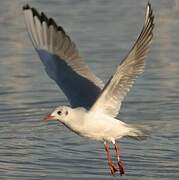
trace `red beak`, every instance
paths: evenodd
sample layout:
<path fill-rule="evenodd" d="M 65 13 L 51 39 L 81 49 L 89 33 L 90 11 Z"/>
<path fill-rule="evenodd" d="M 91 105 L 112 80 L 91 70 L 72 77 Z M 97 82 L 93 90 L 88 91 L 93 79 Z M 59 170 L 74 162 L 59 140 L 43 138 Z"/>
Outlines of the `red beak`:
<path fill-rule="evenodd" d="M 48 114 L 45 118 L 44 116 L 44 120 L 47 121 L 51 120 L 55 120 L 55 116 L 53 116 L 50 114 Z"/>

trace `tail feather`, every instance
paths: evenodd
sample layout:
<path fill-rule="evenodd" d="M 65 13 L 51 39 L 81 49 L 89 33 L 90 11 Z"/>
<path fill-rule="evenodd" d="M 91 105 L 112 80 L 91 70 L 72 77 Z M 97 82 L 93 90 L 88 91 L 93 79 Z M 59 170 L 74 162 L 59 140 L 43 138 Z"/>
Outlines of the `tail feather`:
<path fill-rule="evenodd" d="M 150 134 L 150 132 L 149 127 L 145 126 L 141 126 L 137 125 L 138 126 L 130 126 L 128 135 L 127 136 L 127 137 L 138 140 L 145 140 Z"/>

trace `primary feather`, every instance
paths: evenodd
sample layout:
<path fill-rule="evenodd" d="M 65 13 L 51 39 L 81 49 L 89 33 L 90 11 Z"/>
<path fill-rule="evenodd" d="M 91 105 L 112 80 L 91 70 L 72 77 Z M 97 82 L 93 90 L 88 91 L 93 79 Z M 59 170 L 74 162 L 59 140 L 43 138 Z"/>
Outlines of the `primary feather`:
<path fill-rule="evenodd" d="M 133 84 L 135 79 L 144 71 L 144 67 L 145 63 L 144 61 L 150 46 L 152 39 L 153 35 L 154 21 L 153 11 L 152 13 L 151 5 L 148 3 L 146 10 L 146 13 L 144 25 L 142 30 L 137 40 L 132 48 L 126 57 L 117 68 L 116 72 L 114 74 L 109 80 L 105 86 L 97 100 L 94 104 L 91 109 L 92 112 L 99 111 L 113 117 L 116 117 L 119 112 L 122 102 L 127 93 L 130 89 L 130 88 Z"/>
<path fill-rule="evenodd" d="M 66 33 L 62 27 L 57 25 L 55 21 L 51 18 L 49 18 L 42 12 L 40 15 L 35 8 L 31 8 L 29 5 L 23 7 L 24 13 L 28 31 L 33 44 L 41 59 L 49 76 L 54 80 L 63 91 L 67 97 L 72 107 L 77 107 L 82 106 L 88 108 L 92 106 L 98 96 L 100 92 L 103 87 L 102 81 L 95 76 L 89 68 L 84 62 L 79 54 L 75 44 Z"/>

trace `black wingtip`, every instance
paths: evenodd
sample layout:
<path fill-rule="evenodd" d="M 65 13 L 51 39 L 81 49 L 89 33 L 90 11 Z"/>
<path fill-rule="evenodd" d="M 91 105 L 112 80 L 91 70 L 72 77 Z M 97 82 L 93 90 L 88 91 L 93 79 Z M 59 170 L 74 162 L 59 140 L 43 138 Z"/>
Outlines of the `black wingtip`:
<path fill-rule="evenodd" d="M 27 10 L 31 8 L 30 7 L 29 4 L 27 4 L 22 7 L 23 10 Z"/>
<path fill-rule="evenodd" d="M 152 21 L 153 24 L 154 18 L 152 7 L 150 1 L 151 0 L 149 0 L 146 7 L 146 8 L 150 9 L 148 10 L 148 14 L 147 19 L 151 19 L 149 20 Z"/>
<path fill-rule="evenodd" d="M 146 8 L 149 8 L 149 15 L 150 17 L 152 13 L 153 13 L 151 5 L 150 0 L 149 0 L 146 6 Z"/>
<path fill-rule="evenodd" d="M 48 27 L 49 26 L 52 25 L 57 29 L 55 30 L 60 31 L 64 33 L 65 35 L 65 33 L 64 29 L 60 26 L 57 25 L 53 18 L 49 18 L 45 15 L 44 11 L 43 13 L 42 11 L 40 15 L 39 12 L 33 7 L 32 7 L 28 4 L 27 4 L 22 7 L 23 11 L 27 10 L 31 10 L 33 15 L 34 16 L 32 17 L 37 16 L 41 23 L 43 23 L 43 21 L 47 22 Z"/>
<path fill-rule="evenodd" d="M 41 22 L 46 21 L 44 22 L 48 22 L 48 18 L 47 17 L 44 13 L 45 12 L 41 12 L 41 20 L 40 18 Z"/>
<path fill-rule="evenodd" d="M 58 26 L 57 30 L 62 32 L 62 33 L 66 34 L 62 26 Z"/>
<path fill-rule="evenodd" d="M 34 17 L 35 16 L 37 16 L 40 20 L 40 15 L 36 9 L 32 7 L 31 9 Z"/>
<path fill-rule="evenodd" d="M 149 0 L 147 4 L 147 7 L 148 5 L 151 9 L 151 4 L 150 0 Z"/>
<path fill-rule="evenodd" d="M 57 30 L 58 28 L 58 27 L 56 23 L 53 19 L 54 18 L 49 18 L 48 22 L 48 26 L 53 25 Z"/>
<path fill-rule="evenodd" d="M 150 1 L 148 1 L 147 6 L 148 8 L 149 6 L 149 10 L 151 13 L 152 9 Z"/>

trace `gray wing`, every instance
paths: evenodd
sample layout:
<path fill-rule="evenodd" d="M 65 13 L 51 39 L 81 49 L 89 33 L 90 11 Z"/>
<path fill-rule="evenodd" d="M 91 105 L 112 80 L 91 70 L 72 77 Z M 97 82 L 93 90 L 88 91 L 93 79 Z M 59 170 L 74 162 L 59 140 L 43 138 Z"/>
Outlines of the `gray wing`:
<path fill-rule="evenodd" d="M 32 8 L 28 5 L 23 7 L 26 23 L 30 38 L 44 65 L 47 73 L 58 85 L 66 95 L 72 107 L 82 106 L 87 108 L 91 106 L 95 101 L 101 91 L 103 87 L 102 81 L 95 76 L 90 70 L 88 66 L 85 64 L 80 56 L 75 44 L 65 32 L 61 26 L 58 26 L 52 18 L 47 18 L 43 11 L 40 15 L 36 9 Z"/>
<path fill-rule="evenodd" d="M 142 30 L 137 40 L 127 56 L 126 57 L 117 68 L 117 70 L 114 74 L 109 80 L 102 91 L 100 95 L 94 104 L 91 109 L 91 112 L 95 112 L 104 113 L 113 117 L 116 117 L 119 112 L 121 105 L 122 102 L 127 93 L 130 89 L 138 75 L 140 75 L 144 70 L 144 60 L 146 56 L 149 49 L 153 35 L 154 22 L 154 18 L 150 3 L 149 2 L 146 9 L 146 13 L 144 25 Z"/>

